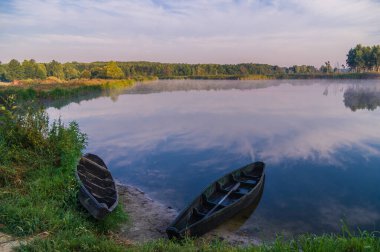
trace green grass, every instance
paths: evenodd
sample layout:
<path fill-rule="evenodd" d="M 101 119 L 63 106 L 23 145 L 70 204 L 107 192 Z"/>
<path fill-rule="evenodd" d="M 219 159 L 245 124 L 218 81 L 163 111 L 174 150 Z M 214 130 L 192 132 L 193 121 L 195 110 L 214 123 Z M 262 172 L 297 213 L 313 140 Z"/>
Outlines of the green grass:
<path fill-rule="evenodd" d="M 73 172 L 86 142 L 86 136 L 80 132 L 77 123 L 71 123 L 66 126 L 59 121 L 50 124 L 45 111 L 40 109 L 17 110 L 14 105 L 5 104 L 2 111 L 0 131 L 0 171 L 0 215 L 1 231 L 19 237 L 34 237 L 43 232 L 50 233 L 46 238 L 36 238 L 29 243 L 18 248 L 19 251 L 122 251 L 122 247 L 109 238 L 109 232 L 125 222 L 127 218 L 120 205 L 115 212 L 102 221 L 95 221 L 79 204 L 77 199 L 78 185 Z"/>
<path fill-rule="evenodd" d="M 365 251 L 372 252 L 376 252 L 380 251 L 380 239 L 373 234 L 362 232 L 357 237 L 346 233 L 341 235 L 324 235 L 320 236 L 310 235 L 304 235 L 292 240 L 285 240 L 280 237 L 276 239 L 273 243 L 267 243 L 257 246 L 234 246 L 221 241 L 209 241 L 201 239 L 198 240 L 188 239 L 181 242 L 176 242 L 164 240 L 159 240 L 139 245 L 128 249 L 130 251 L 144 251 L 148 252 L 153 251 L 206 251 L 216 251 L 225 252 L 230 251 L 243 252 L 247 251 L 258 252 L 297 252 L 301 251 L 306 252 L 335 252 L 339 251 L 348 252 Z"/>

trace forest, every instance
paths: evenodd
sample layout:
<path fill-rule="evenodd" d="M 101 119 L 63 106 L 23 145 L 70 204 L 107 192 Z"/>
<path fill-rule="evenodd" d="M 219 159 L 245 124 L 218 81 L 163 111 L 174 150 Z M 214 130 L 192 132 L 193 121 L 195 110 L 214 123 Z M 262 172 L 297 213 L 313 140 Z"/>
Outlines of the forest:
<path fill-rule="evenodd" d="M 43 80 L 49 77 L 54 77 L 61 80 L 86 79 L 126 79 L 135 78 L 141 76 L 155 76 L 161 78 L 179 78 L 183 77 L 206 78 L 211 76 L 223 78 L 229 77 L 240 76 L 262 75 L 272 77 L 280 77 L 290 75 L 312 75 L 336 73 L 349 71 L 354 72 L 380 72 L 380 45 L 372 46 L 363 46 L 359 44 L 354 48 L 350 49 L 347 55 L 347 70 L 344 65 L 342 68 L 332 67 L 329 61 L 325 62 L 320 68 L 308 65 L 296 65 L 289 67 L 282 67 L 275 65 L 249 63 L 235 64 L 196 64 L 174 63 L 142 62 L 99 62 L 85 63 L 73 62 L 61 63 L 54 60 L 48 63 L 39 63 L 32 59 L 20 62 L 13 58 L 9 63 L 3 64 L 0 61 L 0 81 L 7 82 L 17 80 L 34 79 Z"/>

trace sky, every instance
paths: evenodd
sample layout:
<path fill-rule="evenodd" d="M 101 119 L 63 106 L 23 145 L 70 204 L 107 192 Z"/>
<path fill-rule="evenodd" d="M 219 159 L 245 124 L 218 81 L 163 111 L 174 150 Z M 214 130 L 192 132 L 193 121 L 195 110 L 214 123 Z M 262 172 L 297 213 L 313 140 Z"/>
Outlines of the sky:
<path fill-rule="evenodd" d="M 371 45 L 380 44 L 380 0 L 217 0 L 174 0 L 170 1 L 156 0 L 0 0 L 0 61 L 5 63 L 14 58 L 19 60 L 32 59 L 42 62 L 48 62 L 54 59 L 63 62 L 74 61 L 85 62 L 114 60 L 123 61 L 148 61 L 174 63 L 215 63 L 224 64 L 247 63 L 263 63 L 282 66 L 300 65 L 304 64 L 318 66 L 329 60 L 333 66 L 344 64 L 348 50 L 358 44 Z"/>

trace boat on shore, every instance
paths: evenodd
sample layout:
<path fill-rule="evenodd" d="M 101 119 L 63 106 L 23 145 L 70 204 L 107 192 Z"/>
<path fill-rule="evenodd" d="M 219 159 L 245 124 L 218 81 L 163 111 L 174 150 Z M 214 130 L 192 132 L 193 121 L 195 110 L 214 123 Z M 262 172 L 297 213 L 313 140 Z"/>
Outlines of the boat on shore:
<path fill-rule="evenodd" d="M 88 211 L 93 217 L 99 220 L 103 219 L 116 208 L 118 201 L 118 194 L 115 182 L 111 174 L 103 160 L 96 155 L 88 153 L 82 156 L 77 166 L 75 174 L 80 185 L 79 196 L 79 201 Z"/>
<path fill-rule="evenodd" d="M 200 236 L 232 217 L 255 202 L 261 194 L 265 178 L 265 164 L 262 162 L 255 162 L 227 174 L 209 185 L 200 195 L 195 198 L 191 204 L 182 211 L 166 230 L 166 232 L 169 238 L 182 238 L 186 236 Z"/>

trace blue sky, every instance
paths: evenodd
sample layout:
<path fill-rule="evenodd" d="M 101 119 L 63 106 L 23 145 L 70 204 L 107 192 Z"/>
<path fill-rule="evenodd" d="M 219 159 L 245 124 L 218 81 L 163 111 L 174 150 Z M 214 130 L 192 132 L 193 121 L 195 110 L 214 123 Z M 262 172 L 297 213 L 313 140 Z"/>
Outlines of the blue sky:
<path fill-rule="evenodd" d="M 61 61 L 78 61 L 117 60 L 130 61 L 139 60 L 169 62 L 202 63 L 237 63 L 246 62 L 265 63 L 286 66 L 297 64 L 308 64 L 319 66 L 328 60 L 334 65 L 344 63 L 347 51 L 358 43 L 369 45 L 380 44 L 380 0 L 304 0 L 196 0 L 192 1 L 134 0 L 129 1 L 111 0 L 0 0 L 0 60 L 7 63 L 12 57 L 20 60 L 33 58 L 39 61 L 50 61 L 54 59 Z"/>

